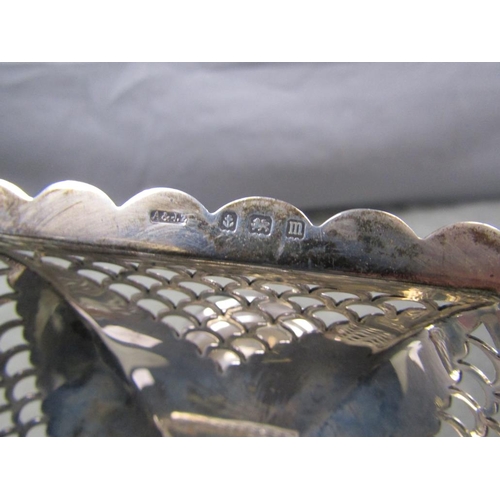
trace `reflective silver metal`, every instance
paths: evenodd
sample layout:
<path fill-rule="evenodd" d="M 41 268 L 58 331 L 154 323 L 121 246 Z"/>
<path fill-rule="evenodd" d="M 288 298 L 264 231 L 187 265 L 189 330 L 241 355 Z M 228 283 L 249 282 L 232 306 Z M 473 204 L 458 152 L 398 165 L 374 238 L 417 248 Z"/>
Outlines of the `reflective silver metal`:
<path fill-rule="evenodd" d="M 0 188 L 0 434 L 99 435 L 362 436 L 500 435 L 500 231 L 482 224 L 460 223 L 421 240 L 398 218 L 382 212 L 363 210 L 341 213 L 317 228 L 297 209 L 277 200 L 258 198 L 241 199 L 212 214 L 186 194 L 170 189 L 148 190 L 118 208 L 98 189 L 78 183 L 57 183 L 33 199 L 5 181 Z"/>

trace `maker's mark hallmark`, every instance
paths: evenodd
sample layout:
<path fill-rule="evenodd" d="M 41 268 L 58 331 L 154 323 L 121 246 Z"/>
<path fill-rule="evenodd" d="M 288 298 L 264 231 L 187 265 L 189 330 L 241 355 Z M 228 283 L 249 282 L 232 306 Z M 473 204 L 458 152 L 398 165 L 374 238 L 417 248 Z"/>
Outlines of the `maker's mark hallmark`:
<path fill-rule="evenodd" d="M 168 223 L 181 224 L 186 223 L 187 219 L 186 215 L 182 213 L 174 212 L 159 210 L 154 210 L 150 212 L 150 221 L 157 223 Z"/>
<path fill-rule="evenodd" d="M 249 229 L 251 234 L 252 233 L 265 235 L 269 235 L 271 233 L 273 220 L 270 216 L 255 214 L 250 217 Z"/>
<path fill-rule="evenodd" d="M 222 230 L 229 231 L 234 231 L 236 230 L 237 222 L 238 218 L 236 213 L 232 211 L 226 211 L 222 213 L 222 214 L 219 221 L 219 226 Z"/>
<path fill-rule="evenodd" d="M 305 234 L 305 222 L 298 220 L 288 220 L 286 227 L 286 236 L 293 238 L 302 239 Z"/>

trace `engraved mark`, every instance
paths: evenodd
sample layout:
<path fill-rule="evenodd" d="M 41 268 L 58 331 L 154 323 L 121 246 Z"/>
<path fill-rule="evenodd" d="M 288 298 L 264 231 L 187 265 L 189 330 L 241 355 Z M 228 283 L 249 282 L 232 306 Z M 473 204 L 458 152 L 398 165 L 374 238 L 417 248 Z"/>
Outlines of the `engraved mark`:
<path fill-rule="evenodd" d="M 236 230 L 237 220 L 238 218 L 235 212 L 231 211 L 226 211 L 222 213 L 219 223 L 219 227 L 224 230 L 229 231 L 234 231 Z"/>
<path fill-rule="evenodd" d="M 256 214 L 250 217 L 250 223 L 249 228 L 251 233 L 255 233 L 259 234 L 268 235 L 271 233 L 273 219 L 269 216 Z"/>
<path fill-rule="evenodd" d="M 154 210 L 150 212 L 150 221 L 157 223 L 174 223 L 176 224 L 185 223 L 187 219 L 186 215 L 181 213 L 176 212 L 172 212 L 160 210 Z"/>
<path fill-rule="evenodd" d="M 286 235 L 287 237 L 298 238 L 303 238 L 304 236 L 305 223 L 303 221 L 297 220 L 288 220 L 287 223 L 286 231 Z"/>

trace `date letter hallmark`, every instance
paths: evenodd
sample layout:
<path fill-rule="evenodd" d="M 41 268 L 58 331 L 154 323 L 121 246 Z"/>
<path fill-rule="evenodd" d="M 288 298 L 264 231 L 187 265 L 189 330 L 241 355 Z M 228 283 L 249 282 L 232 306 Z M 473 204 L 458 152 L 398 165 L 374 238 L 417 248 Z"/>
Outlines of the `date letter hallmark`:
<path fill-rule="evenodd" d="M 221 214 L 221 216 L 219 222 L 219 226 L 222 230 L 229 231 L 234 231 L 236 230 L 237 222 L 238 218 L 236 213 L 232 211 L 226 211 Z"/>
<path fill-rule="evenodd" d="M 185 214 L 160 210 L 154 210 L 150 212 L 150 221 L 156 223 L 164 223 L 183 224 L 188 220 Z"/>
<path fill-rule="evenodd" d="M 273 220 L 270 216 L 255 214 L 250 217 L 250 221 L 249 228 L 250 232 L 253 233 L 265 235 L 269 235 L 271 233 Z"/>
<path fill-rule="evenodd" d="M 286 228 L 286 236 L 289 237 L 301 239 L 305 236 L 305 224 L 303 221 L 295 220 L 288 220 Z"/>

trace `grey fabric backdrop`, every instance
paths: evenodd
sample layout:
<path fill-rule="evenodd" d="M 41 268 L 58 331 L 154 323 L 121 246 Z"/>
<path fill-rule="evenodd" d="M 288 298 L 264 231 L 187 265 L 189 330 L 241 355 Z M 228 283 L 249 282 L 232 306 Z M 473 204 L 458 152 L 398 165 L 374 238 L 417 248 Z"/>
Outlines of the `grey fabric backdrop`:
<path fill-rule="evenodd" d="M 275 196 L 306 210 L 329 207 L 377 207 L 400 203 L 435 202 L 500 197 L 500 64 L 78 64 L 18 65 L 4 64 L 0 66 L 0 176 L 15 183 L 33 196 L 52 181 L 73 179 L 89 182 L 106 191 L 118 204 L 147 187 L 166 186 L 187 191 L 212 210 L 236 198 L 253 195 Z"/>

